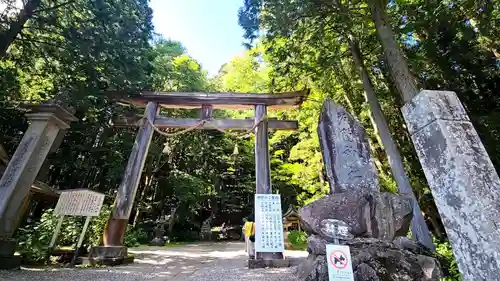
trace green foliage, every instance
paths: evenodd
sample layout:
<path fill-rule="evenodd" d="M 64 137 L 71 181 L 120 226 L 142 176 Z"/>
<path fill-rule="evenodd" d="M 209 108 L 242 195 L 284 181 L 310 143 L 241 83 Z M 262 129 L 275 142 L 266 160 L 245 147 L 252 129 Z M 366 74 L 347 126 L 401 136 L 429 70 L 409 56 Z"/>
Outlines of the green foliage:
<path fill-rule="evenodd" d="M 100 213 L 98 217 L 94 217 L 89 225 L 86 237 L 87 245 L 93 246 L 97 246 L 102 244 L 102 234 L 111 213 L 111 205 L 103 205 Z"/>
<path fill-rule="evenodd" d="M 59 219 L 59 217 L 53 214 L 53 210 L 49 209 L 42 214 L 41 220 L 32 222 L 21 228 L 17 232 L 16 237 L 18 241 L 18 247 L 17 251 L 21 254 L 24 262 L 29 263 L 43 261 L 46 256 L 49 244 L 54 232 Z M 73 247 L 76 243 L 83 225 L 82 222 L 82 218 L 71 217 L 64 220 L 58 238 L 57 245 L 69 246 Z"/>
<path fill-rule="evenodd" d="M 143 229 L 139 228 L 133 228 L 129 226 L 125 235 L 124 240 L 124 245 L 128 247 L 137 247 L 148 242 L 148 235 Z"/>
<path fill-rule="evenodd" d="M 307 235 L 305 232 L 301 231 L 292 231 L 288 232 L 288 238 L 289 242 L 293 245 L 294 249 L 299 250 L 306 250 L 307 248 Z"/>
<path fill-rule="evenodd" d="M 445 271 L 446 277 L 441 280 L 444 281 L 462 281 L 461 276 L 455 259 L 452 250 L 450 243 L 447 241 L 439 241 L 435 240 L 434 242 L 436 246 L 436 251 L 441 257 L 440 261 L 441 265 L 445 267 Z"/>
<path fill-rule="evenodd" d="M 22 255 L 24 263 L 37 263 L 42 261 L 46 256 L 49 244 L 57 224 L 60 217 L 53 214 L 53 209 L 48 209 L 42 215 L 40 221 L 33 221 L 24 226 L 17 231 L 16 236 L 18 240 L 18 252 Z M 56 247 L 69 247 L 74 249 L 82 230 L 85 218 L 83 217 L 66 216 L 64 220 L 56 242 Z M 111 209 L 109 205 L 104 205 L 99 216 L 92 219 L 83 242 L 82 247 L 87 248 L 91 246 L 97 246 L 102 244 L 102 234 L 110 214 Z M 138 241 L 144 242 L 144 233 L 139 230 L 135 230 L 127 233 L 126 238 L 127 245 L 132 247 L 139 245 Z"/>

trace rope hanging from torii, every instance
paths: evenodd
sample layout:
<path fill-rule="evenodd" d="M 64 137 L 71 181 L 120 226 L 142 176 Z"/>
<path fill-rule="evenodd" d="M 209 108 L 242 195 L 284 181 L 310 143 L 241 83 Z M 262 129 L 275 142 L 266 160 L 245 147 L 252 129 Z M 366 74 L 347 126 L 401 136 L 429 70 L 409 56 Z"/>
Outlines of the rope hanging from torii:
<path fill-rule="evenodd" d="M 199 122 L 192 126 L 182 130 L 173 133 L 169 133 L 162 131 L 156 126 L 155 127 L 154 123 L 147 117 L 142 118 L 146 120 L 152 127 L 156 132 L 163 136 L 168 137 L 172 137 L 184 134 L 197 129 L 201 127 L 206 124 L 210 125 L 216 130 L 223 133 L 236 138 L 243 138 L 249 135 L 254 132 L 255 128 L 263 121 L 267 120 L 267 115 L 265 115 L 249 129 L 242 133 L 238 133 L 230 132 L 219 127 L 214 123 L 207 119 L 203 119 Z"/>

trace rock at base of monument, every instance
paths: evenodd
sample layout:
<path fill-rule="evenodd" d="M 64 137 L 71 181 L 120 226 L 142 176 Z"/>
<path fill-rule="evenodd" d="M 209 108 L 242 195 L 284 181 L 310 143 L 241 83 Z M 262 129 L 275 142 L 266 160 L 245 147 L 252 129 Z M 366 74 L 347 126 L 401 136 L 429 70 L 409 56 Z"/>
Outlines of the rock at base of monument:
<path fill-rule="evenodd" d="M 299 211 L 299 216 L 301 220 L 301 227 L 309 234 L 322 234 L 321 227 L 322 221 L 332 219 L 343 221 L 349 226 L 349 233 L 356 237 L 373 237 L 385 240 L 391 241 L 397 236 L 404 236 L 408 231 L 411 222 L 412 212 L 411 198 L 407 196 L 397 195 L 389 193 L 382 193 L 371 191 L 352 190 L 341 193 L 330 194 L 311 203 L 303 207 Z"/>
<path fill-rule="evenodd" d="M 15 250 L 17 243 L 18 242 L 14 239 L 8 238 L 3 238 L 5 239 L 0 239 L 0 269 L 16 269 L 20 268 L 21 262 L 21 258 L 19 255 L 15 255 Z"/>
<path fill-rule="evenodd" d="M 17 243 L 15 239 L 7 238 L 1 239 L 0 237 L 0 256 L 13 256 L 15 252 L 15 249 L 17 245 Z"/>
<path fill-rule="evenodd" d="M 308 249 L 307 249 L 310 254 L 321 255 L 326 255 L 326 245 L 329 244 L 327 240 L 323 238 L 318 235 L 314 235 L 309 236 L 307 240 L 308 244 Z"/>
<path fill-rule="evenodd" d="M 350 248 L 353 272 L 356 281 L 404 281 L 408 280 L 419 281 L 439 281 L 442 274 L 439 262 L 434 257 L 419 254 L 423 249 L 415 249 L 411 250 L 403 249 L 391 242 L 372 238 L 356 238 L 346 243 Z M 310 254 L 307 259 L 303 263 L 299 265 L 297 274 L 300 280 L 309 281 L 328 281 L 328 267 L 326 255 L 322 255 Z"/>
<path fill-rule="evenodd" d="M 115 258 L 107 257 L 108 258 L 102 257 L 79 257 L 77 260 L 77 264 L 80 264 L 88 266 L 113 266 L 127 264 L 133 263 L 135 257 L 132 255 L 130 255 L 126 257 L 119 257 Z"/>
<path fill-rule="evenodd" d="M 297 268 L 297 275 L 300 280 L 309 281 L 328 281 L 329 279 L 328 270 L 326 260 L 326 256 L 324 255 L 309 254 L 306 260 L 300 264 Z"/>
<path fill-rule="evenodd" d="M 248 268 L 250 269 L 265 268 L 282 268 L 289 267 L 290 265 L 290 260 L 286 259 L 275 259 L 271 260 L 253 259 L 248 259 Z"/>
<path fill-rule="evenodd" d="M 163 238 L 155 237 L 154 239 L 149 242 L 149 246 L 164 246 L 166 242 L 165 241 Z"/>
<path fill-rule="evenodd" d="M 21 256 L 17 255 L 14 255 L 10 256 L 0 256 L 0 270 L 13 269 L 20 269 L 21 263 Z"/>

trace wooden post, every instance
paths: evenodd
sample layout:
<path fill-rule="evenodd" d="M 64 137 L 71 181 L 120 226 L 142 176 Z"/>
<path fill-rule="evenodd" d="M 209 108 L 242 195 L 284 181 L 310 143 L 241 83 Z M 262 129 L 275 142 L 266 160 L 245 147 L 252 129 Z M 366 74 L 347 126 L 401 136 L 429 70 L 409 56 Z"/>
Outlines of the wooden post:
<path fill-rule="evenodd" d="M 46 260 L 46 264 L 50 264 L 50 257 L 55 247 L 55 244 L 61 228 L 65 216 L 63 215 L 61 215 L 58 221 L 58 223 L 52 237 L 47 253 Z"/>
<path fill-rule="evenodd" d="M 89 216 L 87 216 L 81 234 L 77 243 L 75 251 L 71 262 L 70 265 L 72 267 L 74 266 L 79 252 L 80 247 L 81 248 L 85 235 L 86 232 L 91 219 L 91 217 Z"/>
<path fill-rule="evenodd" d="M 271 186 L 269 153 L 268 134 L 268 125 L 267 120 L 260 121 L 267 116 L 267 109 L 266 105 L 255 105 L 255 123 L 262 121 L 256 126 L 255 131 L 255 143 L 256 187 L 256 194 L 271 194 L 272 192 Z M 283 259 L 283 253 L 257 253 L 255 255 L 256 259 L 270 260 L 277 259 Z"/>
<path fill-rule="evenodd" d="M 264 120 L 256 127 L 255 132 L 255 154 L 256 176 L 256 194 L 270 194 L 271 192 L 270 165 L 268 143 L 268 127 L 267 120 Z M 264 105 L 255 105 L 255 117 L 254 121 L 258 122 L 267 115 L 267 107 Z"/>
<path fill-rule="evenodd" d="M 111 215 L 105 229 L 103 237 L 104 246 L 119 246 L 123 245 L 123 241 L 128 222 L 132 209 L 135 197 L 145 161 L 154 130 L 150 124 L 145 119 L 139 130 L 130 155 L 122 180 L 120 184 Z M 158 104 L 155 102 L 149 102 L 145 110 L 144 116 L 153 122 L 158 114 Z"/>

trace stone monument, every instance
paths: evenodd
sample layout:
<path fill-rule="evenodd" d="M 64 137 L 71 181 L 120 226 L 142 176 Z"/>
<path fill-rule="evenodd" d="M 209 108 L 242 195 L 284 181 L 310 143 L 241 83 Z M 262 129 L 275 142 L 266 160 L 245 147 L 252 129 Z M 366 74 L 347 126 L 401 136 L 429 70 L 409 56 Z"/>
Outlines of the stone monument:
<path fill-rule="evenodd" d="M 323 157 L 323 161 L 326 168 L 326 174 L 330 187 L 330 193 L 337 193 L 360 188 L 377 191 L 379 190 L 379 183 L 376 169 L 371 161 L 370 147 L 366 139 L 365 130 L 345 109 L 334 104 L 331 100 L 327 100 L 323 105 L 318 126 L 318 133 Z"/>
<path fill-rule="evenodd" d="M 450 241 L 463 280 L 500 280 L 500 179 L 476 131 L 459 99 L 454 92 L 424 90 L 403 107 L 402 111 L 418 156 Z"/>
<path fill-rule="evenodd" d="M 205 220 L 202 224 L 200 232 L 200 237 L 202 241 L 211 241 L 212 239 L 211 222 L 212 218 L 210 216 L 209 218 Z"/>
<path fill-rule="evenodd" d="M 60 105 L 56 103 L 44 103 L 46 104 L 30 105 L 26 106 L 32 110 L 26 116 L 30 124 L 0 180 L 0 268 L 8 268 L 17 267 L 19 262 L 19 258 L 14 256 L 14 251 L 17 244 L 12 237 L 16 227 L 23 201 L 29 193 L 30 188 L 54 143 L 61 131 L 69 128 L 69 123 L 76 120 L 74 116 Z"/>
<path fill-rule="evenodd" d="M 354 275 L 356 281 L 386 281 L 421 280 L 438 281 L 441 275 L 439 263 L 424 246 L 405 237 L 409 229 L 412 216 L 412 197 L 380 192 L 377 172 L 372 162 L 364 129 L 346 110 L 328 100 L 324 103 L 318 127 L 323 156 L 331 190 L 330 194 L 307 205 L 299 210 L 302 228 L 309 234 L 308 243 L 309 256 L 298 268 L 298 278 L 307 281 L 325 281 L 329 279 L 326 254 L 326 244 L 340 243 L 350 246 Z M 343 231 L 331 231 L 340 227 Z"/>
<path fill-rule="evenodd" d="M 155 237 L 149 243 L 150 246 L 164 246 L 166 242 L 165 235 L 165 225 L 166 221 L 164 217 L 163 216 L 158 220 L 157 225 L 154 230 Z"/>

